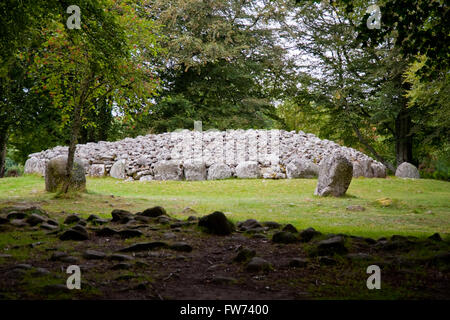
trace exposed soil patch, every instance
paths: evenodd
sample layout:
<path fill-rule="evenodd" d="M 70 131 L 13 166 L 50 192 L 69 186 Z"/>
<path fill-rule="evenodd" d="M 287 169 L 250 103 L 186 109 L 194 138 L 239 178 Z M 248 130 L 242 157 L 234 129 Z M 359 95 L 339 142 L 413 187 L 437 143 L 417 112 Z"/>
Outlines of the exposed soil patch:
<path fill-rule="evenodd" d="M 163 211 L 155 216 L 122 212 L 115 214 L 114 222 L 93 216 L 88 219 L 72 218 L 63 223 L 67 217 L 59 214 L 44 212 L 38 207 L 4 208 L 0 213 L 0 298 L 5 299 L 52 299 L 56 298 L 97 299 L 313 299 L 321 298 L 355 299 L 450 299 L 450 243 L 436 235 L 429 239 L 397 236 L 377 240 L 345 235 L 327 235 L 311 229 L 298 231 L 288 227 L 282 232 L 289 233 L 289 243 L 274 243 L 272 237 L 283 229 L 284 225 L 251 221 L 238 225 L 230 235 L 216 235 L 204 228 L 199 228 L 197 219 L 178 220 L 168 216 Z M 67 270 L 68 265 L 78 265 L 81 270 L 81 290 L 66 290 Z M 365 284 L 369 275 L 365 272 L 369 265 L 378 265 L 381 269 L 381 290 L 369 290 Z M 19 211 L 26 215 L 11 214 Z M 83 241 L 84 231 L 88 239 Z"/>

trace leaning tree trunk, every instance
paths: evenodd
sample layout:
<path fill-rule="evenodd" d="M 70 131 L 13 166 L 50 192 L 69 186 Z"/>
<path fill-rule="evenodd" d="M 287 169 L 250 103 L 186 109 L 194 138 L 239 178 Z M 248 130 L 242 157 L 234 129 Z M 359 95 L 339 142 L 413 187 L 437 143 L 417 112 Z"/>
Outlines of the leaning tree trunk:
<path fill-rule="evenodd" d="M 0 178 L 3 178 L 5 174 L 6 168 L 5 169 L 6 155 L 7 148 L 8 134 L 8 129 L 9 128 L 5 127 L 0 129 Z"/>
<path fill-rule="evenodd" d="M 395 138 L 396 152 L 396 156 L 397 166 L 404 162 L 412 162 L 412 136 L 411 132 L 412 124 L 412 120 L 410 115 L 407 110 L 403 109 L 397 116 L 395 122 Z"/>

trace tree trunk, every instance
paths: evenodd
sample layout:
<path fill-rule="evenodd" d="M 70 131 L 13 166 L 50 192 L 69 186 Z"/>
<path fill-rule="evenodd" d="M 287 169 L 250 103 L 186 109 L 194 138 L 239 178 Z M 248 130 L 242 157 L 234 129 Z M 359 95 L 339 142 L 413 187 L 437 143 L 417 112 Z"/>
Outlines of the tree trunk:
<path fill-rule="evenodd" d="M 68 192 L 70 185 L 72 181 L 72 174 L 75 154 L 78 137 L 80 133 L 81 125 L 81 107 L 78 103 L 74 108 L 74 116 L 71 131 L 70 143 L 69 148 L 67 160 L 66 171 L 67 176 L 65 184 L 63 190 L 64 194 Z"/>
<path fill-rule="evenodd" d="M 411 132 L 412 122 L 411 117 L 406 109 L 402 109 L 397 116 L 395 123 L 395 134 L 396 152 L 396 156 L 397 166 L 404 162 L 412 163 L 412 136 Z"/>
<path fill-rule="evenodd" d="M 6 168 L 5 169 L 6 153 L 7 149 L 8 133 L 8 127 L 0 129 L 0 178 L 3 178 L 5 174 Z"/>

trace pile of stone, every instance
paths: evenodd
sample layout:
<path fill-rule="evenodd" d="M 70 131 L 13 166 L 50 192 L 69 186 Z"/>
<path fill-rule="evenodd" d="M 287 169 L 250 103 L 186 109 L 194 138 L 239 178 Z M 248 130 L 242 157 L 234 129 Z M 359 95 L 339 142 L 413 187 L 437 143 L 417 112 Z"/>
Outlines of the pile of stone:
<path fill-rule="evenodd" d="M 196 131 L 182 130 L 175 132 L 149 135 L 112 142 L 104 142 L 81 144 L 77 146 L 76 157 L 83 164 L 87 175 L 96 177 L 109 176 L 121 179 L 146 181 L 151 180 L 211 180 L 235 177 L 242 178 L 268 178 L 273 179 L 318 177 L 319 166 L 323 160 L 338 153 L 344 156 L 353 166 L 353 177 L 383 178 L 387 175 L 385 166 L 357 150 L 341 146 L 334 142 L 320 139 L 314 135 L 301 132 L 277 130 L 258 130 Z M 25 165 L 25 173 L 38 173 L 44 176 L 47 163 L 53 158 L 67 154 L 69 148 L 60 146 L 30 155 Z"/>

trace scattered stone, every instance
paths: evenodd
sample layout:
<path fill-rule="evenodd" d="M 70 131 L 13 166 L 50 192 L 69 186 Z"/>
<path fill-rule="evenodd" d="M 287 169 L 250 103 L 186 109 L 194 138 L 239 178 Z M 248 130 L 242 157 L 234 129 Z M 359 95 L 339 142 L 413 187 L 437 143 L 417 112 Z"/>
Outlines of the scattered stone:
<path fill-rule="evenodd" d="M 91 250 L 87 250 L 83 253 L 83 257 L 86 259 L 91 260 L 98 260 L 106 258 L 107 255 L 104 253 L 99 251 Z"/>
<path fill-rule="evenodd" d="M 438 242 L 442 241 L 442 239 L 439 233 L 434 233 L 434 234 L 428 237 L 428 239 L 435 241 L 440 241 Z"/>
<path fill-rule="evenodd" d="M 343 196 L 346 192 L 351 182 L 353 171 L 352 163 L 344 156 L 339 153 L 325 159 L 320 162 L 318 183 L 316 188 L 315 195 L 324 196 L 332 195 L 336 197 Z"/>
<path fill-rule="evenodd" d="M 169 217 L 162 215 L 164 216 L 161 216 L 157 217 L 157 222 L 160 224 L 168 224 L 172 221 L 171 220 Z"/>
<path fill-rule="evenodd" d="M 59 224 L 56 220 L 50 219 L 48 219 L 46 223 L 53 226 L 59 226 Z"/>
<path fill-rule="evenodd" d="M 127 263 L 119 263 L 114 265 L 110 268 L 113 270 L 127 270 L 131 268 L 131 264 Z"/>
<path fill-rule="evenodd" d="M 23 220 L 18 219 L 14 219 L 10 221 L 10 224 L 16 227 L 25 227 L 29 225 Z"/>
<path fill-rule="evenodd" d="M 160 216 L 167 215 L 166 210 L 162 207 L 160 206 L 156 206 L 145 210 L 141 213 L 142 216 L 151 217 L 158 217 Z"/>
<path fill-rule="evenodd" d="M 129 221 L 132 217 L 132 214 L 128 211 L 119 209 L 115 209 L 111 212 L 112 218 L 111 222 L 116 222 L 125 223 Z"/>
<path fill-rule="evenodd" d="M 377 241 L 371 238 L 364 238 L 364 241 L 369 244 L 372 245 L 377 243 Z"/>
<path fill-rule="evenodd" d="M 329 266 L 338 264 L 336 263 L 338 262 L 334 259 L 327 256 L 320 256 L 318 259 L 318 261 L 320 265 L 324 265 Z"/>
<path fill-rule="evenodd" d="M 67 164 L 67 156 L 59 156 L 52 159 L 46 164 L 45 175 L 45 190 L 49 192 L 55 192 L 62 189 L 64 185 L 67 178 L 66 166 Z M 81 159 L 75 158 L 73 164 L 72 177 L 71 181 L 69 185 L 69 190 L 78 191 L 84 191 L 86 188 L 86 182 L 84 165 Z"/>
<path fill-rule="evenodd" d="M 46 223 L 44 223 L 40 225 L 40 228 L 46 230 L 56 230 L 60 228 L 57 226 Z"/>
<path fill-rule="evenodd" d="M 109 259 L 115 261 L 129 261 L 134 259 L 134 257 L 128 255 L 120 254 L 119 254 L 116 253 L 109 256 Z"/>
<path fill-rule="evenodd" d="M 33 213 L 26 219 L 26 222 L 31 226 L 35 226 L 42 223 L 46 221 L 47 220 L 43 217 L 37 214 Z"/>
<path fill-rule="evenodd" d="M 253 219 L 249 219 L 247 220 L 242 222 L 238 222 L 237 225 L 238 229 L 242 231 L 247 231 L 251 229 L 262 228 L 262 226 L 257 220 Z"/>
<path fill-rule="evenodd" d="M 13 268 L 13 269 L 17 269 L 28 270 L 32 269 L 32 266 L 29 264 L 16 264 Z"/>
<path fill-rule="evenodd" d="M 68 216 L 67 216 L 65 220 L 64 219 L 64 224 L 68 224 L 67 225 L 71 224 L 78 223 L 81 219 L 78 215 L 72 214 Z"/>
<path fill-rule="evenodd" d="M 308 260 L 307 259 L 299 258 L 294 258 L 290 260 L 289 265 L 290 267 L 297 268 L 302 268 L 307 266 L 308 262 Z"/>
<path fill-rule="evenodd" d="M 37 268 L 33 271 L 33 276 L 43 276 L 51 274 L 52 273 L 48 270 L 44 268 L 39 267 Z"/>
<path fill-rule="evenodd" d="M 234 224 L 226 218 L 226 216 L 221 212 L 217 211 L 201 218 L 198 223 L 198 226 L 205 228 L 208 233 L 219 235 L 227 235 L 231 234 L 234 230 Z"/>
<path fill-rule="evenodd" d="M 9 220 L 8 219 L 1 216 L 0 217 L 0 225 L 3 224 L 5 224 L 9 222 Z"/>
<path fill-rule="evenodd" d="M 194 249 L 190 245 L 184 242 L 178 242 L 169 246 L 169 248 L 176 251 L 185 252 L 190 252 Z"/>
<path fill-rule="evenodd" d="M 184 221 L 178 221 L 170 225 L 170 228 L 174 229 L 176 228 L 180 228 L 182 227 L 191 225 L 191 223 Z"/>
<path fill-rule="evenodd" d="M 60 261 L 66 263 L 72 264 L 76 264 L 80 261 L 79 260 L 77 257 L 71 256 L 66 256 L 68 257 L 64 257 L 59 260 Z"/>
<path fill-rule="evenodd" d="M 233 260 L 234 262 L 238 262 L 239 263 L 248 261 L 252 258 L 256 256 L 256 252 L 257 251 L 246 248 L 241 248 L 236 256 Z"/>
<path fill-rule="evenodd" d="M 95 219 L 90 222 L 94 225 L 101 225 L 106 224 L 110 221 L 106 219 Z"/>
<path fill-rule="evenodd" d="M 271 265 L 267 260 L 257 257 L 253 257 L 247 265 L 246 267 L 246 271 L 251 272 L 268 271 L 272 270 L 272 266 Z"/>
<path fill-rule="evenodd" d="M 64 252 L 56 251 L 55 251 L 50 258 L 51 261 L 60 261 L 60 259 L 68 256 L 68 254 Z"/>
<path fill-rule="evenodd" d="M 23 212 L 17 211 L 12 211 L 14 212 L 10 212 L 6 217 L 8 220 L 17 219 L 23 219 L 27 217 L 27 214 Z"/>
<path fill-rule="evenodd" d="M 298 240 L 297 238 L 293 233 L 285 231 L 281 231 L 276 233 L 275 233 L 272 238 L 272 242 L 277 243 L 289 244 L 297 242 Z"/>
<path fill-rule="evenodd" d="M 281 227 L 281 225 L 279 223 L 270 221 L 268 221 L 260 223 L 265 227 L 266 227 L 270 229 L 277 229 Z"/>
<path fill-rule="evenodd" d="M 198 221 L 198 218 L 195 216 L 189 216 L 187 220 L 187 221 L 192 222 Z"/>
<path fill-rule="evenodd" d="M 130 229 L 124 229 L 126 230 L 122 230 L 117 233 L 118 234 L 124 239 L 132 238 L 137 237 L 139 237 L 143 235 L 142 231 Z"/>
<path fill-rule="evenodd" d="M 323 256 L 337 254 L 344 254 L 348 251 L 346 247 L 345 246 L 345 239 L 341 236 L 334 236 L 334 237 L 324 240 L 318 242 L 316 250 L 317 248 L 316 254 L 320 256 Z"/>
<path fill-rule="evenodd" d="M 95 234 L 100 237 L 110 237 L 116 235 L 118 232 L 110 228 L 106 227 L 96 231 Z"/>
<path fill-rule="evenodd" d="M 287 224 L 282 230 L 282 231 L 294 233 L 298 233 L 298 230 L 291 224 Z"/>
<path fill-rule="evenodd" d="M 314 238 L 315 237 L 320 235 L 322 234 L 314 229 L 315 228 L 310 227 L 300 232 L 300 241 L 303 242 L 308 242 Z"/>
<path fill-rule="evenodd" d="M 407 162 L 404 162 L 398 166 L 395 173 L 395 176 L 401 178 L 407 178 L 420 179 L 420 175 L 418 169 L 413 165 Z"/>
<path fill-rule="evenodd" d="M 358 205 L 351 205 L 347 207 L 346 210 L 351 211 L 361 212 L 366 210 L 366 208 L 362 206 Z"/>
<path fill-rule="evenodd" d="M 80 226 L 76 226 L 64 232 L 59 238 L 59 239 L 64 241 L 69 240 L 81 241 L 90 239 L 89 238 L 88 233 L 84 227 Z"/>
<path fill-rule="evenodd" d="M 266 235 L 259 233 L 254 233 L 256 234 L 252 234 L 251 238 L 256 239 L 267 239 Z"/>
<path fill-rule="evenodd" d="M 176 235 L 172 232 L 167 232 L 163 234 L 162 237 L 166 240 L 170 240 L 176 238 Z"/>
<path fill-rule="evenodd" d="M 167 243 L 158 241 L 153 242 L 137 243 L 125 248 L 120 249 L 119 251 L 122 252 L 132 252 L 145 251 L 154 250 L 162 248 L 166 248 L 169 247 Z"/>
<path fill-rule="evenodd" d="M 87 218 L 88 223 L 89 222 L 93 222 L 92 221 L 100 219 L 100 217 L 96 215 L 92 214 Z"/>

